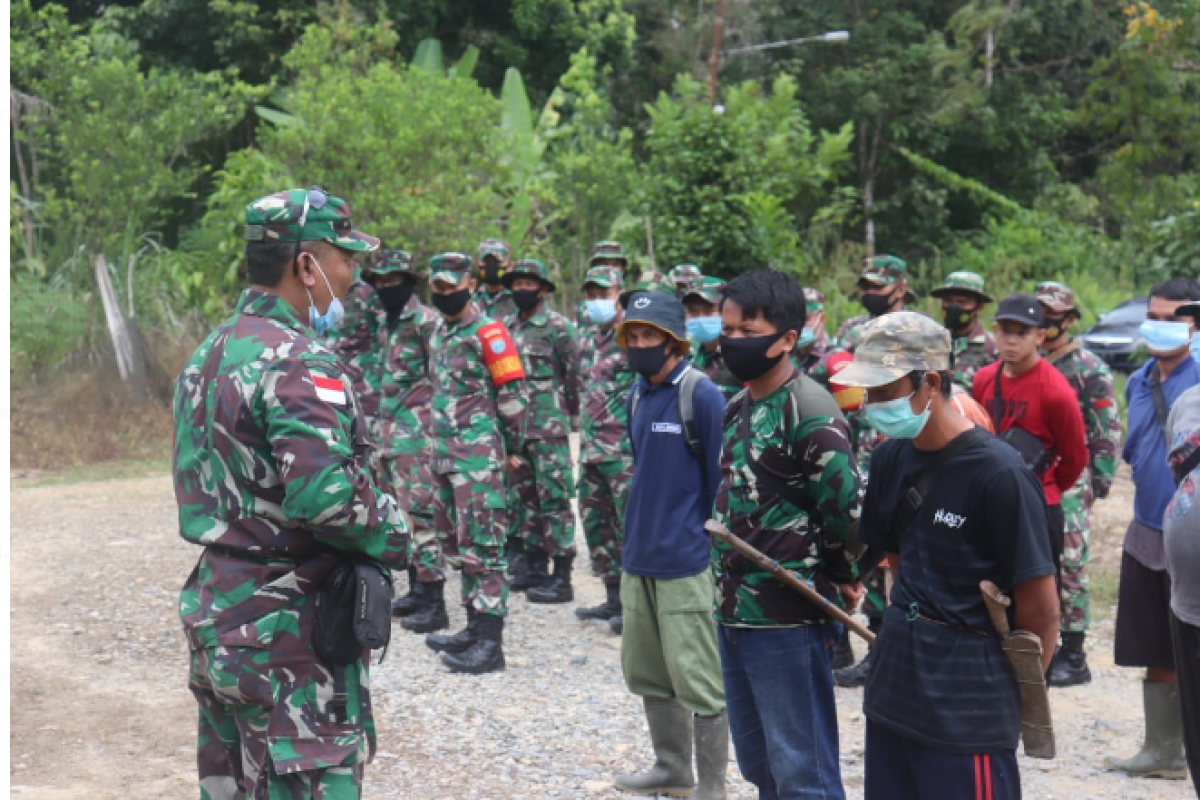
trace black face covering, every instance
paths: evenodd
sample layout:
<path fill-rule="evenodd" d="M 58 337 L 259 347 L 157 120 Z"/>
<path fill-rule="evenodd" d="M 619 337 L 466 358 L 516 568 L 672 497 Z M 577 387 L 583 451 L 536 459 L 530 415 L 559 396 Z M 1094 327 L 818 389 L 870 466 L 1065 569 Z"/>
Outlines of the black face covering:
<path fill-rule="evenodd" d="M 533 289 L 533 290 L 526 289 L 524 290 L 512 290 L 512 295 L 514 303 L 519 310 L 525 312 L 532 311 L 537 308 L 541 301 L 540 290 Z"/>
<path fill-rule="evenodd" d="M 470 291 L 467 287 L 448 294 L 433 293 L 431 297 L 432 304 L 446 317 L 454 317 L 461 313 L 470 301 Z"/>
<path fill-rule="evenodd" d="M 482 266 L 482 279 L 485 284 L 496 286 L 501 285 L 501 278 L 504 271 L 500 264 L 489 261 Z"/>
<path fill-rule="evenodd" d="M 895 296 L 894 292 L 891 294 L 884 295 L 876 294 L 864 294 L 861 298 L 861 302 L 864 307 L 872 317 L 877 317 L 882 315 L 888 311 L 894 302 Z"/>
<path fill-rule="evenodd" d="M 956 332 L 961 331 L 970 326 L 974 318 L 975 311 L 969 310 L 958 304 L 951 304 L 943 309 L 943 315 L 944 325 L 948 330 Z"/>
<path fill-rule="evenodd" d="M 1060 319 L 1055 319 L 1045 318 L 1043 327 L 1046 332 L 1046 342 L 1054 341 L 1062 337 L 1066 333 L 1065 326 L 1066 318 Z"/>
<path fill-rule="evenodd" d="M 763 336 L 734 338 L 723 335 L 719 337 L 720 351 L 727 367 L 736 379 L 744 383 L 763 376 L 782 360 L 784 352 L 770 358 L 766 352 L 783 336 L 784 332 Z"/>
<path fill-rule="evenodd" d="M 411 281 L 405 280 L 399 284 L 375 289 L 376 293 L 387 313 L 389 324 L 393 323 L 403 311 L 414 291 L 415 286 Z"/>
<path fill-rule="evenodd" d="M 658 346 L 640 348 L 631 346 L 627 350 L 627 357 L 631 369 L 649 379 L 661 372 L 668 358 L 668 349 L 671 343 L 668 341 Z"/>

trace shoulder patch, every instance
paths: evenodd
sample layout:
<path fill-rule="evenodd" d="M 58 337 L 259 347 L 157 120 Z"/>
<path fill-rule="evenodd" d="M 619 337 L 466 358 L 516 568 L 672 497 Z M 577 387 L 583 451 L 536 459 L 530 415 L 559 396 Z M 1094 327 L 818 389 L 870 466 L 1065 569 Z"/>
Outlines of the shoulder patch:
<path fill-rule="evenodd" d="M 481 342 L 484 362 L 496 386 L 501 386 L 513 380 L 523 379 L 525 375 L 517 348 L 506 329 L 501 323 L 493 321 L 481 326 L 476 332 Z"/>
<path fill-rule="evenodd" d="M 323 401 L 331 404 L 345 406 L 347 402 L 345 387 L 340 379 L 327 377 L 313 373 L 312 380 L 316 396 Z"/>

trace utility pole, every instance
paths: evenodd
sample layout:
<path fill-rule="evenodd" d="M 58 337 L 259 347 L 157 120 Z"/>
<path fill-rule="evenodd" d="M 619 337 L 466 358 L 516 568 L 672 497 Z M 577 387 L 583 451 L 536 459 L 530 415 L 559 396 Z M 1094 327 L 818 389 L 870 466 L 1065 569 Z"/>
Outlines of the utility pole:
<path fill-rule="evenodd" d="M 717 0 L 716 16 L 714 24 L 713 42 L 709 62 L 710 73 L 709 77 L 710 97 L 710 105 L 715 104 L 717 99 L 718 83 L 718 74 L 720 66 L 720 47 L 723 34 L 723 28 L 725 0 Z"/>

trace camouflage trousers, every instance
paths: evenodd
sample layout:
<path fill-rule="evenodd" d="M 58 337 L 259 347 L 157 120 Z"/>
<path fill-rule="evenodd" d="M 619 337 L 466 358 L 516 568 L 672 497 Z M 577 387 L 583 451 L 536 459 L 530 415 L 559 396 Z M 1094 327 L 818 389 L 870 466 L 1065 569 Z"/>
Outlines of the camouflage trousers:
<path fill-rule="evenodd" d="M 1090 534 L 1091 510 L 1094 500 L 1091 484 L 1090 470 L 1086 470 L 1076 485 L 1062 496 L 1062 506 L 1065 522 L 1060 591 L 1061 605 L 1060 631 L 1071 633 L 1086 632 L 1090 626 L 1090 596 L 1089 579 L 1086 569 L 1090 556 Z"/>
<path fill-rule="evenodd" d="M 497 469 L 472 472 L 434 473 L 433 519 L 440 551 L 436 560 L 444 571 L 446 563 L 462 572 L 462 604 L 479 612 L 502 616 L 506 614 L 508 591 L 504 546 L 508 527 L 507 496 L 504 473 Z"/>
<path fill-rule="evenodd" d="M 625 510 L 633 478 L 634 467 L 631 459 L 582 464 L 579 488 L 579 507 L 583 529 L 590 553 L 593 573 L 602 578 L 605 585 L 618 586 L 620 582 Z"/>
<path fill-rule="evenodd" d="M 381 458 L 382 488 L 394 496 L 407 512 L 412 524 L 412 534 L 409 541 L 408 562 L 417 568 L 419 582 L 445 581 L 445 569 L 435 529 L 433 509 L 434 481 L 430 459 L 427 454 L 392 455 Z"/>
<path fill-rule="evenodd" d="M 360 797 L 364 766 L 369 756 L 369 737 L 373 735 L 366 667 L 361 661 L 346 667 L 346 692 L 344 704 L 335 699 L 333 675 L 310 654 L 302 665 L 282 657 L 278 667 L 266 665 L 271 652 L 263 648 L 218 646 L 193 651 L 188 685 L 199 704 L 198 765 L 201 800 L 348 800 Z"/>
<path fill-rule="evenodd" d="M 575 556 L 575 515 L 570 503 L 575 490 L 569 443 L 567 438 L 556 439 L 528 440 L 521 455 L 521 467 L 509 474 L 510 488 L 509 504 L 512 514 L 510 533 L 528 547 L 541 549 L 551 556 Z"/>

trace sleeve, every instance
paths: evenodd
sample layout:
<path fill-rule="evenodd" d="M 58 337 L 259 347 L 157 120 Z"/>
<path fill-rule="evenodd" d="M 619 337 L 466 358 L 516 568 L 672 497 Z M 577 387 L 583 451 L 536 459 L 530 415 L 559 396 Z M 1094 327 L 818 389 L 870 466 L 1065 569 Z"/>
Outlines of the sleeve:
<path fill-rule="evenodd" d="M 696 426 L 701 440 L 704 463 L 702 467 L 705 478 L 706 507 L 711 511 L 722 476 L 720 461 L 724 442 L 723 423 L 725 412 L 725 398 L 719 388 L 708 379 L 700 381 L 696 388 L 694 404 Z"/>
<path fill-rule="evenodd" d="M 1126 402 L 1127 416 L 1127 422 L 1130 421 L 1129 411 L 1132 407 L 1132 395 L 1142 371 L 1140 370 L 1128 378 L 1125 385 L 1124 392 Z M 1132 455 L 1130 437 L 1126 435 L 1124 444 L 1122 450 L 1122 459 L 1127 463 L 1131 463 Z"/>
<path fill-rule="evenodd" d="M 1044 498 L 1040 480 L 1028 469 L 1010 466 L 1000 469 L 987 483 L 982 501 L 985 535 L 1001 569 L 999 584 L 1008 592 L 1021 583 L 1031 579 L 1055 574 L 1055 570 L 1051 555 Z"/>
<path fill-rule="evenodd" d="M 362 553 L 384 564 L 403 565 L 410 531 L 408 521 L 391 497 L 379 490 L 370 477 L 353 435 L 357 409 L 348 381 L 334 365 L 315 360 L 294 358 L 275 363 L 264 373 L 260 397 L 265 411 L 266 431 L 284 488 L 283 510 L 287 517 L 304 526 L 323 542 L 337 549 Z"/>
<path fill-rule="evenodd" d="M 1072 488 L 1088 464 L 1089 454 L 1085 429 L 1081 409 L 1076 396 L 1064 379 L 1059 382 L 1059 390 L 1049 395 L 1047 399 L 1052 403 L 1053 412 L 1049 416 L 1058 446 L 1059 460 L 1054 468 L 1054 480 L 1059 489 L 1064 492 Z"/>
<path fill-rule="evenodd" d="M 558 362 L 561 366 L 566 408 L 570 418 L 578 418 L 580 411 L 580 375 L 581 369 L 579 344 L 577 330 L 574 324 L 566 319 L 555 340 L 555 348 Z"/>
<path fill-rule="evenodd" d="M 864 484 L 854 456 L 849 429 L 845 422 L 831 417 L 806 417 L 796 427 L 791 453 L 798 455 L 800 469 L 796 481 L 798 489 L 809 493 L 822 517 L 820 548 L 825 562 L 825 572 L 837 577 L 852 575 L 856 555 L 849 552 L 846 545 L 856 533 L 863 499 Z"/>
<path fill-rule="evenodd" d="M 1093 492 L 1098 499 L 1108 496 L 1117 468 L 1117 456 L 1122 435 L 1122 430 L 1111 372 L 1103 362 L 1098 362 L 1085 381 L 1087 408 L 1086 420 Z"/>
<path fill-rule="evenodd" d="M 507 454 L 512 455 L 522 452 L 526 438 L 528 414 L 528 402 L 526 380 L 523 378 L 509 381 L 495 389 L 495 402 Z"/>

